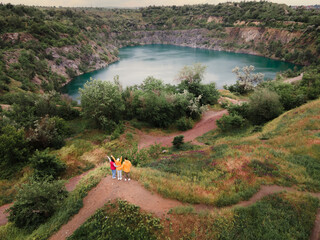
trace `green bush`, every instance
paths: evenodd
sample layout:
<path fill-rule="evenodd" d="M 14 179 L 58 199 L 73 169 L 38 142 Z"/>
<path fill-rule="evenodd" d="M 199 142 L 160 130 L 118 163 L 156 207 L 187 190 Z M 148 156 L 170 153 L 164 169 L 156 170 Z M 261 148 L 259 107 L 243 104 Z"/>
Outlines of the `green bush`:
<path fill-rule="evenodd" d="M 63 119 L 56 117 L 50 118 L 47 116 L 39 120 L 35 121 L 35 125 L 34 128 L 29 129 L 27 134 L 28 136 L 28 140 L 34 149 L 44 149 L 48 147 L 52 147 L 57 149 L 62 147 L 65 143 L 64 139 L 70 132 L 70 130 Z"/>
<path fill-rule="evenodd" d="M 66 164 L 57 158 L 56 156 L 49 154 L 47 150 L 40 153 L 37 149 L 33 156 L 29 160 L 34 171 L 33 175 L 35 179 L 40 179 L 38 180 L 52 176 L 53 178 L 57 178 L 62 172 L 66 170 Z"/>
<path fill-rule="evenodd" d="M 246 123 L 246 121 L 242 116 L 235 114 L 232 114 L 228 115 L 222 115 L 224 116 L 216 121 L 217 125 L 221 131 L 225 132 L 230 131 L 244 127 Z"/>
<path fill-rule="evenodd" d="M 150 214 L 140 212 L 140 207 L 133 205 L 119 199 L 116 203 L 107 203 L 103 209 L 100 209 L 79 228 L 74 233 L 68 240 L 104 239 L 117 240 L 154 240 L 159 239 L 159 235 L 161 234 L 163 227 L 159 219 L 154 217 Z"/>
<path fill-rule="evenodd" d="M 120 91 L 119 86 L 110 82 L 106 81 L 97 80 L 93 80 L 88 82 L 84 86 L 84 88 L 80 90 L 82 108 L 84 117 L 89 119 L 93 119 L 97 123 L 99 127 L 104 129 L 110 132 L 112 132 L 121 118 L 124 110 L 124 106 Z"/>
<path fill-rule="evenodd" d="M 262 89 L 256 90 L 250 98 L 249 105 L 249 120 L 255 124 L 262 124 L 275 118 L 281 114 L 283 110 L 283 107 L 280 101 L 279 97 L 277 93 L 264 88 Z"/>
<path fill-rule="evenodd" d="M 25 132 L 21 129 L 19 130 L 12 126 L 8 125 L 2 127 L 0 131 L 0 169 L 1 175 L 0 179 L 9 178 L 16 171 L 18 166 L 24 163 L 28 158 L 30 153 L 27 142 L 25 138 Z"/>
<path fill-rule="evenodd" d="M 231 115 L 237 115 L 241 116 L 245 119 L 248 119 L 249 117 L 249 107 L 248 103 L 244 102 L 246 103 L 238 104 L 231 104 L 227 106 L 228 113 Z"/>
<path fill-rule="evenodd" d="M 181 118 L 176 121 L 176 125 L 178 129 L 178 130 L 182 131 L 186 131 L 187 130 L 192 129 L 193 125 L 193 123 L 192 119 L 185 117 L 183 117 Z"/>
<path fill-rule="evenodd" d="M 40 182 L 35 181 L 28 184 L 23 184 L 16 197 L 16 200 L 13 205 L 9 210 L 9 221 L 14 223 L 17 227 L 22 228 L 34 229 L 39 225 L 43 223 L 49 218 L 53 215 L 53 214 L 59 207 L 63 201 L 67 196 L 67 192 L 62 181 L 54 181 L 47 179 Z"/>
<path fill-rule="evenodd" d="M 181 135 L 174 137 L 174 140 L 172 142 L 173 146 L 178 149 L 182 148 L 181 147 L 184 143 L 184 136 L 182 135 Z"/>

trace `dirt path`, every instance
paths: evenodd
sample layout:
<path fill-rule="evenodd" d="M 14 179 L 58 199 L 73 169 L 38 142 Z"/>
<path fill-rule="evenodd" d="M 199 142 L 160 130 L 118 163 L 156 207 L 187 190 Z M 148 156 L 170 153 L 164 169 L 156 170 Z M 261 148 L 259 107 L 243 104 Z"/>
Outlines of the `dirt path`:
<path fill-rule="evenodd" d="M 54 240 L 62 240 L 69 236 L 91 216 L 98 209 L 110 200 L 114 200 L 119 198 L 141 207 L 145 211 L 151 212 L 160 217 L 166 214 L 171 208 L 182 205 L 183 204 L 175 200 L 167 199 L 162 198 L 160 195 L 151 193 L 144 188 L 136 181 L 132 180 L 129 182 L 113 180 L 110 175 L 105 178 L 93 189 L 89 193 L 83 200 L 83 207 L 66 225 L 62 226 L 60 230 L 49 239 Z"/>
<path fill-rule="evenodd" d="M 173 141 L 174 137 L 180 135 L 184 135 L 184 141 L 186 142 L 191 141 L 195 144 L 202 145 L 202 144 L 196 141 L 195 138 L 201 136 L 206 133 L 216 128 L 216 120 L 221 118 L 223 115 L 228 113 L 227 110 L 223 110 L 219 111 L 209 111 L 205 113 L 204 114 L 201 120 L 197 123 L 195 125 L 192 129 L 189 130 L 184 132 L 180 132 L 166 136 L 161 136 L 149 135 L 141 133 L 140 138 L 139 145 L 138 143 L 139 149 L 140 149 L 151 146 L 152 145 L 156 143 L 161 145 L 162 146 L 171 146 Z"/>
<path fill-rule="evenodd" d="M 110 200 L 121 199 L 128 201 L 130 203 L 141 207 L 141 209 L 155 214 L 156 216 L 161 217 L 165 216 L 171 208 L 186 205 L 176 200 L 166 199 L 157 194 L 153 194 L 140 185 L 137 181 L 132 180 L 129 182 L 113 180 L 109 176 L 105 178 L 93 189 L 89 193 L 84 199 L 84 207 L 66 224 L 55 234 L 49 239 L 54 240 L 59 240 L 64 239 L 69 236 L 79 227 L 98 209 Z M 278 192 L 284 191 L 291 192 L 297 192 L 297 190 L 290 188 L 273 185 L 271 186 L 262 186 L 259 192 L 255 194 L 247 201 L 243 201 L 231 206 L 225 208 L 230 208 L 239 206 L 246 207 L 251 205 L 268 195 Z M 320 230 L 318 224 L 320 220 L 320 211 L 318 211 L 317 218 L 312 234 L 311 240 L 318 240 Z M 194 206 L 196 210 L 201 210 L 205 209 L 210 210 L 220 209 L 211 206 L 207 206 L 200 204 Z M 320 199 L 320 193 L 312 193 L 310 194 Z"/>
<path fill-rule="evenodd" d="M 302 80 L 303 76 L 303 73 L 298 76 L 293 78 L 290 78 L 283 81 L 286 83 L 292 83 Z"/>

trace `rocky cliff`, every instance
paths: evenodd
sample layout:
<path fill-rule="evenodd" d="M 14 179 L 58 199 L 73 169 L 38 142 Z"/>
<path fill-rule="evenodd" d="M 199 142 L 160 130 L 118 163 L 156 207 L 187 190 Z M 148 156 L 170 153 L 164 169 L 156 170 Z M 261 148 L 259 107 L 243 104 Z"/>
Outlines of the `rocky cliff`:
<path fill-rule="evenodd" d="M 162 44 L 170 44 L 174 45 L 223 51 L 230 51 L 234 52 L 265 56 L 280 59 L 282 57 L 276 57 L 274 53 L 270 54 L 268 50 L 270 44 L 277 43 L 281 45 L 284 51 L 290 52 L 294 52 L 293 44 L 300 39 L 303 34 L 302 32 L 290 32 L 286 30 L 262 28 L 256 27 L 229 27 L 222 31 L 202 29 L 182 30 L 156 31 L 136 31 L 127 35 L 127 39 L 125 40 L 118 41 L 118 46 L 120 47 L 128 45 Z"/>

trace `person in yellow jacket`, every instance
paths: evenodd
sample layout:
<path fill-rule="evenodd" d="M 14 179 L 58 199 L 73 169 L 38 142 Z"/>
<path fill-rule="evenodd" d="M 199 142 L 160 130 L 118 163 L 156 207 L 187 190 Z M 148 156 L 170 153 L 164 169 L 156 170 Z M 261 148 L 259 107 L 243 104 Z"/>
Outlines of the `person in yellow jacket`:
<path fill-rule="evenodd" d="M 128 181 L 126 180 L 130 181 L 130 172 L 132 164 L 125 156 L 124 161 L 122 165 L 122 168 L 124 172 L 125 177 L 125 181 Z"/>
<path fill-rule="evenodd" d="M 117 176 L 118 180 L 120 180 L 121 182 L 122 178 L 122 164 L 121 166 L 122 160 L 122 155 L 119 160 L 119 158 L 115 159 L 115 158 L 112 154 L 111 156 L 113 159 L 115 163 L 117 172 Z"/>

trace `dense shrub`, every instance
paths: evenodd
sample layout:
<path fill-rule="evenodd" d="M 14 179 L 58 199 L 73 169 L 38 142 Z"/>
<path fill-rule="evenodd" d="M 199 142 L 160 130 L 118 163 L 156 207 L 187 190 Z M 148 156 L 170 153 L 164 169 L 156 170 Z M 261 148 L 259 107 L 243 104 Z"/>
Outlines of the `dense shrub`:
<path fill-rule="evenodd" d="M 114 130 L 116 124 L 121 118 L 122 114 L 124 110 L 124 106 L 120 91 L 119 86 L 113 83 L 106 81 L 97 80 L 93 80 L 88 82 L 84 86 L 84 88 L 80 90 L 82 108 L 84 116 L 89 119 L 93 119 L 100 127 L 110 132 Z"/>
<path fill-rule="evenodd" d="M 1 179 L 10 177 L 15 171 L 17 166 L 18 165 L 24 162 L 28 159 L 29 155 L 29 151 L 27 142 L 25 138 L 25 132 L 21 129 L 19 130 L 12 126 L 6 125 L 1 128 L 0 133 L 0 173 Z"/>
<path fill-rule="evenodd" d="M 49 155 L 48 151 L 39 152 L 38 149 L 30 159 L 31 167 L 33 168 L 34 172 L 33 174 L 35 179 L 40 179 L 38 180 L 52 176 L 53 178 L 57 178 L 66 168 L 66 164 L 60 160 L 55 156 L 50 154 Z"/>
<path fill-rule="evenodd" d="M 227 106 L 228 113 L 232 115 L 232 114 L 241 116 L 245 119 L 248 119 L 249 117 L 249 104 L 245 102 L 246 103 L 238 104 L 231 104 Z"/>
<path fill-rule="evenodd" d="M 242 116 L 235 114 L 232 114 L 228 115 L 223 115 L 223 117 L 216 121 L 217 125 L 221 131 L 225 132 L 234 130 L 235 129 L 239 129 L 245 126 L 246 121 Z"/>
<path fill-rule="evenodd" d="M 27 133 L 28 138 L 27 138 L 31 145 L 35 149 L 44 149 L 48 147 L 52 147 L 57 149 L 60 148 L 64 145 L 64 139 L 70 132 L 70 130 L 63 119 L 56 117 L 50 118 L 47 116 L 39 120 L 35 121 L 34 128 L 30 128 Z"/>
<path fill-rule="evenodd" d="M 182 148 L 181 147 L 184 143 L 184 136 L 182 135 L 181 135 L 174 137 L 174 140 L 172 142 L 173 146 L 178 149 Z"/>
<path fill-rule="evenodd" d="M 179 130 L 181 131 L 185 131 L 189 129 L 192 129 L 193 125 L 193 123 L 192 119 L 185 117 L 183 117 L 181 118 L 176 121 L 176 125 Z"/>
<path fill-rule="evenodd" d="M 249 120 L 255 124 L 262 124 L 275 118 L 281 114 L 283 110 L 283 108 L 279 98 L 278 94 L 267 89 L 260 89 L 256 91 L 255 91 L 253 95 L 250 97 L 249 106 Z"/>
<path fill-rule="evenodd" d="M 315 99 L 319 97 L 320 95 L 320 67 L 316 67 L 309 70 L 305 73 L 301 82 L 301 87 L 303 88 L 305 93 L 309 99 Z"/>
<path fill-rule="evenodd" d="M 39 225 L 45 222 L 59 207 L 67 195 L 67 192 L 62 181 L 52 181 L 47 179 L 40 182 L 35 181 L 28 184 L 23 184 L 16 197 L 16 200 L 13 205 L 9 210 L 9 221 L 14 223 L 17 227 L 22 228 L 34 229 Z"/>
<path fill-rule="evenodd" d="M 286 83 L 280 83 L 273 81 L 269 82 L 266 82 L 262 84 L 261 83 L 261 87 L 267 88 L 271 91 L 275 92 L 279 95 L 279 99 L 284 108 L 284 110 L 289 110 L 291 109 L 299 106 L 306 102 L 307 98 L 307 96 L 299 85 L 295 85 Z"/>

